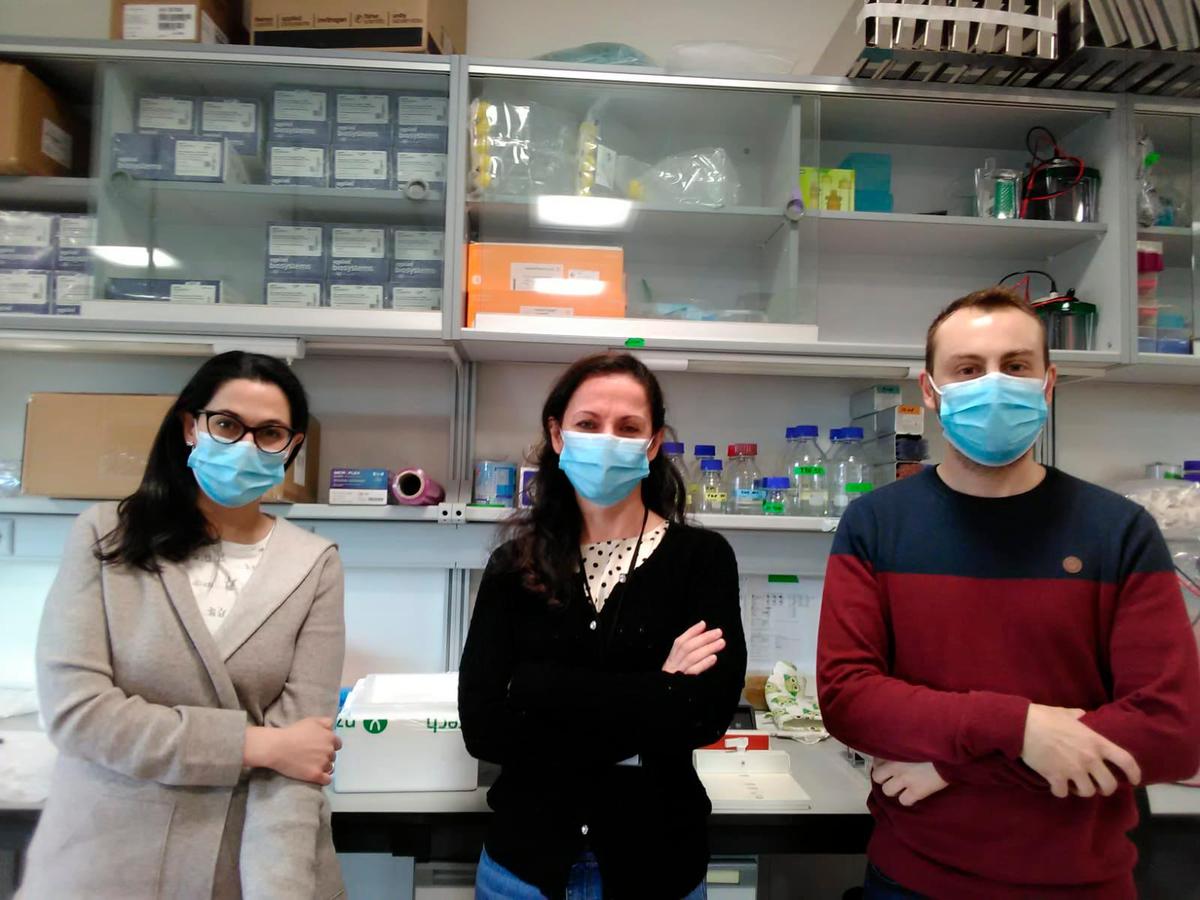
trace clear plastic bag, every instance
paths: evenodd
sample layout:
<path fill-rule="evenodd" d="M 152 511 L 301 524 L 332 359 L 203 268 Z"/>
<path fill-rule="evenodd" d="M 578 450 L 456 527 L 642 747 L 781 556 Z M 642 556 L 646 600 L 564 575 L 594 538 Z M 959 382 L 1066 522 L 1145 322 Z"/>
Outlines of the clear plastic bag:
<path fill-rule="evenodd" d="M 1137 140 L 1137 215 L 1139 226 L 1148 227 L 1158 224 L 1163 212 L 1163 206 L 1158 193 L 1152 168 L 1160 158 L 1160 154 L 1155 150 L 1153 141 L 1143 132 Z"/>
<path fill-rule="evenodd" d="M 621 154 L 616 148 L 621 142 L 620 136 L 612 134 L 613 130 L 603 114 L 608 101 L 600 100 L 593 104 L 579 127 L 578 135 L 575 192 L 581 196 L 614 197 L 641 200 L 641 179 L 648 167 L 646 163 L 631 156 Z"/>
<path fill-rule="evenodd" d="M 534 58 L 542 60 L 577 63 L 628 66 L 655 66 L 654 61 L 640 50 L 627 44 L 607 42 L 592 42 L 581 45 L 550 52 Z"/>
<path fill-rule="evenodd" d="M 724 148 L 700 148 L 663 159 L 649 166 L 642 177 L 634 180 L 631 191 L 640 198 L 652 203 L 707 206 L 715 208 L 737 205 L 740 192 L 740 182 L 735 168 Z"/>
<path fill-rule="evenodd" d="M 787 74 L 793 71 L 796 61 L 795 53 L 786 50 L 729 41 L 691 41 L 676 43 L 669 52 L 665 68 L 672 73 L 711 74 Z"/>
<path fill-rule="evenodd" d="M 1118 492 L 1142 506 L 1151 514 L 1168 540 L 1184 540 L 1200 538 L 1200 483 L 1179 479 L 1142 479 L 1121 484 L 1116 488 Z"/>
<path fill-rule="evenodd" d="M 9 497 L 18 496 L 21 491 L 21 464 L 20 460 L 0 459 L 0 497 Z"/>
<path fill-rule="evenodd" d="M 481 195 L 522 197 L 546 194 L 571 194 L 574 189 L 579 121 L 576 116 L 546 104 L 531 102 L 492 101 L 482 97 L 472 102 L 471 109 L 471 194 L 476 197 Z"/>

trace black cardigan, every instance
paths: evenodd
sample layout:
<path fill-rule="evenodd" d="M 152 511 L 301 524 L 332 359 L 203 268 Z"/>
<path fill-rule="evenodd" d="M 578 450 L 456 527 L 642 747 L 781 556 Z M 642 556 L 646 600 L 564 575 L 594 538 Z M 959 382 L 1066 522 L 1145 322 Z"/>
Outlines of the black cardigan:
<path fill-rule="evenodd" d="M 494 812 L 486 841 L 489 856 L 551 898 L 563 897 L 571 866 L 586 849 L 598 858 L 606 898 L 682 898 L 702 881 L 708 864 L 707 818 L 712 808 L 692 766 L 691 751 L 719 739 L 729 725 L 745 681 L 746 649 L 739 608 L 737 563 L 729 544 L 717 533 L 671 524 L 656 551 L 613 592 L 597 617 L 579 583 L 564 605 L 555 608 L 523 588 L 520 577 L 505 565 L 510 547 L 497 549 L 483 576 L 461 664 L 459 698 L 461 724 L 468 749 L 476 757 L 503 767 L 487 798 Z M 698 677 L 660 671 L 677 636 L 699 620 L 723 630 L 727 644 L 714 667 Z M 641 765 L 619 764 L 640 755 Z"/>

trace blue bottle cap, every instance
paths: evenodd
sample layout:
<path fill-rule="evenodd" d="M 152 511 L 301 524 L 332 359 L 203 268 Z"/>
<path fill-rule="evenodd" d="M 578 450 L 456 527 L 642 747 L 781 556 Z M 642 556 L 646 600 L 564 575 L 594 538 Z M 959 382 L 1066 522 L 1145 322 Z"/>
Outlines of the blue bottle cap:
<path fill-rule="evenodd" d="M 842 433 L 845 429 L 837 428 L 831 428 L 829 432 L 829 437 L 831 441 L 837 441 L 841 439 Z"/>
<path fill-rule="evenodd" d="M 1200 460 L 1185 460 L 1183 463 L 1183 469 L 1185 472 L 1192 471 L 1200 471 Z"/>
<path fill-rule="evenodd" d="M 694 448 L 694 455 L 697 457 L 716 457 L 716 446 L 707 444 L 696 444 Z"/>
<path fill-rule="evenodd" d="M 662 449 L 665 454 L 683 455 L 685 451 L 685 445 L 681 442 L 663 442 Z"/>
<path fill-rule="evenodd" d="M 789 441 L 794 439 L 797 437 L 796 430 L 795 426 L 787 426 L 785 433 L 785 438 Z"/>
<path fill-rule="evenodd" d="M 793 428 L 797 437 L 808 438 L 815 438 L 819 436 L 819 428 L 814 425 L 798 425 Z"/>
<path fill-rule="evenodd" d="M 791 486 L 791 480 L 787 477 L 768 477 L 764 479 L 765 485 L 768 490 L 788 490 Z"/>
<path fill-rule="evenodd" d="M 864 435 L 863 429 L 860 427 L 847 427 L 840 430 L 840 437 L 844 440 L 862 440 Z"/>
<path fill-rule="evenodd" d="M 723 470 L 723 462 L 719 459 L 702 459 L 700 465 L 701 471 L 717 471 L 719 472 Z"/>

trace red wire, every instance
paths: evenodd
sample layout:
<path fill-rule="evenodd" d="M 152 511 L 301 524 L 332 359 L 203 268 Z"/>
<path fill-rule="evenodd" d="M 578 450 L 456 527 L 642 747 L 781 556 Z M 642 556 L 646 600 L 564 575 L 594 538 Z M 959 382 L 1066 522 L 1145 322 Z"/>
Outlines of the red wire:
<path fill-rule="evenodd" d="M 1062 152 L 1056 144 L 1054 150 L 1056 157 L 1050 160 L 1040 162 L 1031 170 L 1026 182 L 1025 191 L 1021 205 L 1021 218 L 1027 218 L 1028 203 L 1035 201 L 1044 201 L 1065 195 L 1075 188 L 1083 179 L 1085 171 L 1085 164 L 1081 158 L 1072 156 L 1058 155 Z M 1071 184 L 1065 188 L 1056 192 L 1044 195 L 1030 195 L 1036 175 L 1052 163 L 1060 160 L 1074 161 L 1077 165 L 1077 172 Z"/>

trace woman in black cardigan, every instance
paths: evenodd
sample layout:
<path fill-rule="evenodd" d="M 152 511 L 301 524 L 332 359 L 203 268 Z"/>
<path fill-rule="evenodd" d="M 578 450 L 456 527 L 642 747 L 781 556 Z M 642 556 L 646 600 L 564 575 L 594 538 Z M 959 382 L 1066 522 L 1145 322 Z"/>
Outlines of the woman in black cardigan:
<path fill-rule="evenodd" d="M 730 722 L 744 682 L 746 651 L 738 600 L 738 575 L 733 551 L 721 536 L 684 523 L 685 488 L 676 470 L 659 452 L 665 428 L 665 405 L 659 384 L 647 367 L 630 355 L 601 354 L 578 361 L 561 376 L 544 404 L 538 474 L 532 488 L 533 507 L 512 526 L 510 539 L 493 554 L 482 580 L 461 665 L 459 715 L 471 754 L 502 766 L 502 773 L 487 797 L 494 812 L 477 878 L 477 900 L 527 900 L 591 898 L 673 900 L 703 898 L 708 855 L 706 820 L 712 808 L 692 766 L 692 749 L 717 741 Z"/>

